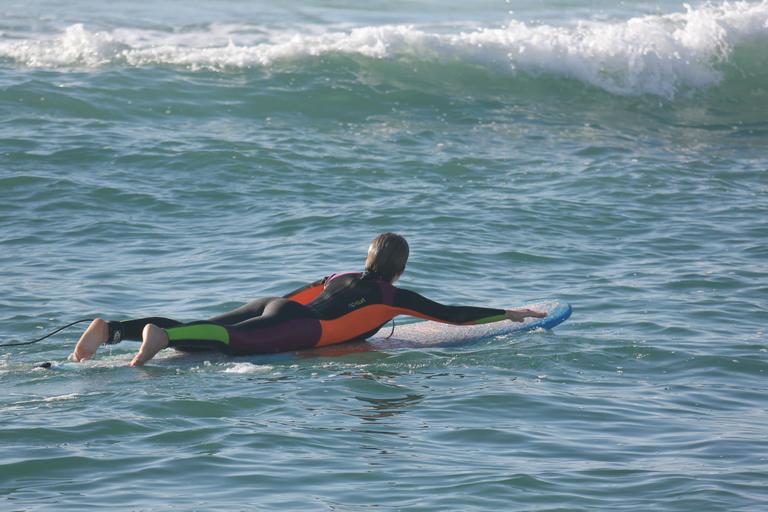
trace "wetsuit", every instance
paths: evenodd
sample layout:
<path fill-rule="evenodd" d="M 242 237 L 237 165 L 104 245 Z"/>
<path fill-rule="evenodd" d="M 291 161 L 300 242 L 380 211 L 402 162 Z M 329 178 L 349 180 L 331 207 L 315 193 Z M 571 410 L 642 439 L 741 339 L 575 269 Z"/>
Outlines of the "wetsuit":
<path fill-rule="evenodd" d="M 141 340 L 141 331 L 148 322 L 165 329 L 169 339 L 169 346 L 183 350 L 216 349 L 239 355 L 282 352 L 330 345 L 370 337 L 395 316 L 402 314 L 453 324 L 477 324 L 505 320 L 505 310 L 479 307 L 442 305 L 411 291 L 394 287 L 390 282 L 371 272 L 331 275 L 294 291 L 283 297 L 269 297 L 252 302 L 232 311 L 206 321 L 183 323 L 166 318 L 156 317 L 109 323 L 111 344 L 123 339 Z"/>

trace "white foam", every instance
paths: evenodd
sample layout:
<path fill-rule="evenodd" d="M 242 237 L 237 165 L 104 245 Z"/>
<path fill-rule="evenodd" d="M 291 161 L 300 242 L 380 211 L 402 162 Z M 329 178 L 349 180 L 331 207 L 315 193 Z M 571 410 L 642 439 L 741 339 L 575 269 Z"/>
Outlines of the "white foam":
<path fill-rule="evenodd" d="M 254 373 L 268 373 L 272 371 L 273 367 L 269 365 L 257 365 L 252 363 L 245 362 L 241 363 L 232 363 L 229 367 L 224 370 L 225 373 L 235 373 L 239 374 Z"/>
<path fill-rule="evenodd" d="M 131 47 L 115 39 L 111 34 L 104 32 L 88 32 L 82 24 L 76 24 L 67 28 L 61 36 L 51 39 L 31 40 L 0 44 L 0 56 L 10 57 L 19 62 L 32 67 L 57 67 L 74 66 L 97 67 L 113 62 L 117 56 L 124 52 L 131 52 Z"/>
<path fill-rule="evenodd" d="M 81 396 L 77 393 L 70 393 L 68 394 L 60 395 L 48 397 L 42 399 L 43 402 L 54 402 L 59 401 L 74 400 L 79 398 Z"/>
<path fill-rule="evenodd" d="M 333 54 L 348 54 L 377 59 L 406 57 L 443 62 L 461 62 L 486 67 L 504 73 L 549 74 L 578 80 L 616 94 L 626 95 L 649 94 L 670 97 L 683 88 L 704 88 L 718 83 L 722 79 L 716 65 L 727 59 L 734 47 L 744 43 L 768 41 L 768 0 L 757 2 L 724 2 L 695 8 L 685 5 L 685 12 L 641 17 L 617 21 L 577 21 L 567 26 L 535 25 L 513 20 L 503 27 L 478 29 L 456 33 L 432 32 L 413 26 L 371 26 L 348 29 L 303 27 L 293 31 L 277 30 L 250 25 L 212 24 L 198 29 L 169 32 L 121 28 L 108 32 L 90 32 L 81 24 L 72 25 L 55 38 L 0 42 L 0 56 L 34 67 L 95 67 L 113 64 L 134 66 L 171 65 L 193 69 L 223 69 L 269 66 L 281 61 Z"/>
<path fill-rule="evenodd" d="M 0 406 L 0 410 L 7 412 L 35 408 L 41 404 L 63 401 L 75 400 L 79 399 L 82 395 L 75 393 L 70 393 L 68 394 L 58 395 L 46 397 L 36 397 L 6 405 Z"/>

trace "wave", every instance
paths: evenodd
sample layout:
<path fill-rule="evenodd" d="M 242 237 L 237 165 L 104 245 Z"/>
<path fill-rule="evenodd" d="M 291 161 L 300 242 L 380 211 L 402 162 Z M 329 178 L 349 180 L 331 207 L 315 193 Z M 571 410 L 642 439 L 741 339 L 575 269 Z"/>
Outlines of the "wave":
<path fill-rule="evenodd" d="M 214 24 L 173 33 L 123 28 L 110 31 L 88 31 L 83 24 L 72 25 L 55 37 L 0 42 L 0 57 L 28 67 L 59 68 L 96 68 L 113 65 L 134 67 L 157 66 L 177 66 L 186 69 L 223 71 L 257 67 L 269 68 L 288 63 L 314 62 L 332 56 L 349 56 L 376 61 L 387 60 L 405 63 L 422 62 L 446 66 L 460 64 L 503 75 L 549 76 L 569 79 L 621 96 L 652 95 L 671 98 L 683 91 L 708 89 L 732 78 L 765 84 L 768 47 L 768 0 L 759 3 L 731 2 L 694 8 L 686 5 L 685 12 L 637 17 L 626 20 L 605 22 L 578 20 L 567 26 L 536 25 L 514 20 L 499 28 L 482 28 L 452 33 L 435 32 L 410 25 L 367 26 L 344 30 L 314 27 L 303 31 L 277 31 L 255 26 Z"/>

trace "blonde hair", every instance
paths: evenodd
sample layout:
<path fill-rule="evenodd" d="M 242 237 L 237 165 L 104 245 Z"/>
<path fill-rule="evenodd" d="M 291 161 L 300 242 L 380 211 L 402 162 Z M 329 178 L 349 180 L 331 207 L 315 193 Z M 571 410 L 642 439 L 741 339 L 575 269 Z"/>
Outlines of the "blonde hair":
<path fill-rule="evenodd" d="M 391 281 L 399 274 L 403 273 L 409 254 L 409 247 L 407 242 L 404 237 L 394 233 L 387 232 L 379 235 L 372 241 L 369 247 L 364 269 L 369 272 L 374 272 L 379 274 L 385 279 Z"/>

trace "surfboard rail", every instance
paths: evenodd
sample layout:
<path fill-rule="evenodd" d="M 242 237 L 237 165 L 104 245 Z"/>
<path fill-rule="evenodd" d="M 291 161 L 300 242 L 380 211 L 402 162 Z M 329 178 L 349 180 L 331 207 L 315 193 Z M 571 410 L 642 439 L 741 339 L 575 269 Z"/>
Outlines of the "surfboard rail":
<path fill-rule="evenodd" d="M 412 323 L 396 324 L 393 330 L 384 327 L 374 336 L 367 341 L 376 347 L 413 346 L 449 346 L 469 343 L 520 332 L 527 332 L 539 329 L 549 330 L 562 323 L 572 315 L 572 307 L 569 303 L 553 299 L 545 299 L 514 306 L 547 313 L 545 318 L 529 318 L 522 322 L 503 321 L 485 324 L 471 325 L 454 325 L 431 321 L 420 321 Z"/>

